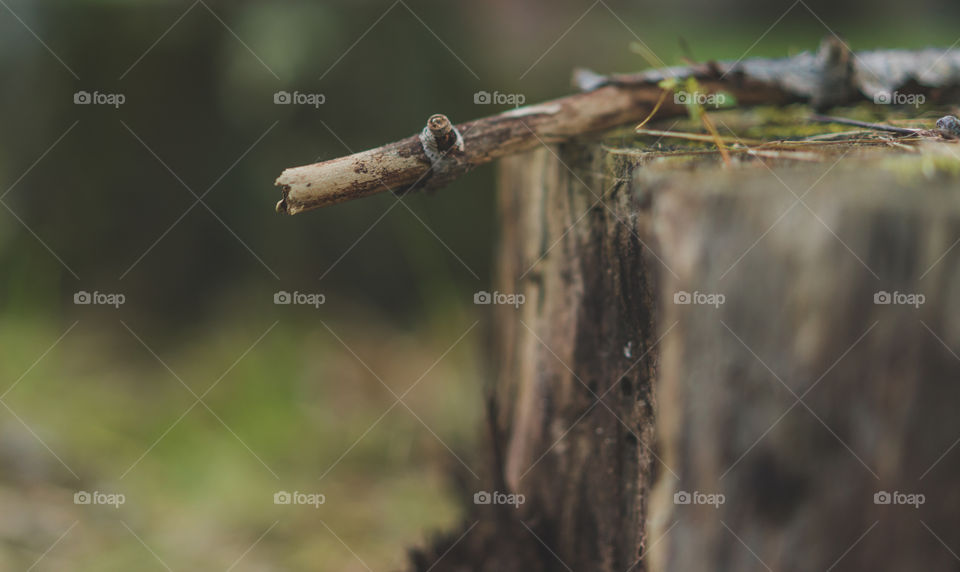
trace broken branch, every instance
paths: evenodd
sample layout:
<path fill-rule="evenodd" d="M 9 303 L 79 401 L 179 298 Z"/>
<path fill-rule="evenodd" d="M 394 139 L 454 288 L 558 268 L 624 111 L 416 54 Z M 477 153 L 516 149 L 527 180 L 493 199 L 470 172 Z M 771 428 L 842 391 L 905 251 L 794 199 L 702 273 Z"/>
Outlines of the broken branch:
<path fill-rule="evenodd" d="M 830 37 L 823 42 L 818 54 L 803 53 L 784 59 L 750 59 L 734 62 L 717 62 L 630 74 L 604 76 L 581 70 L 573 78 L 583 92 L 540 104 L 523 107 L 455 126 L 443 115 L 432 116 L 422 133 L 378 148 L 323 162 L 284 170 L 276 182 L 283 192 L 276 211 L 286 214 L 294 214 L 386 191 L 402 194 L 412 190 L 441 187 L 475 167 L 502 156 L 635 122 L 649 116 L 662 97 L 663 90 L 658 84 L 666 78 L 695 78 L 705 93 L 727 92 L 742 106 L 808 102 L 820 109 L 861 100 L 889 101 L 891 92 L 908 87 L 918 93 L 925 93 L 928 102 L 953 101 L 960 87 L 960 53 L 928 49 L 916 52 L 893 50 L 852 54 L 840 40 Z M 686 114 L 684 103 L 667 99 L 658 110 L 659 117 Z"/>
<path fill-rule="evenodd" d="M 624 88 L 610 86 L 541 104 L 522 107 L 500 114 L 455 126 L 462 139 L 462 150 L 441 152 L 439 164 L 436 157 L 429 157 L 421 136 L 414 136 L 370 150 L 316 164 L 287 169 L 277 180 L 284 197 L 276 206 L 279 213 L 293 214 L 389 190 L 399 193 L 421 188 L 437 188 L 477 166 L 506 155 L 530 149 L 542 144 L 559 142 L 581 134 L 599 131 L 638 120 L 648 113 L 660 94 L 660 88 Z"/>

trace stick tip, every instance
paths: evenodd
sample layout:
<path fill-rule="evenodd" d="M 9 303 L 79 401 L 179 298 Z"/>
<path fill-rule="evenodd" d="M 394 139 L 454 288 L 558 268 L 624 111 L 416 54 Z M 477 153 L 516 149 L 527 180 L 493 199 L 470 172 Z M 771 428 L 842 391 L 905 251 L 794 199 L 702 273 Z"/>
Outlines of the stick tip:
<path fill-rule="evenodd" d="M 278 201 L 275 207 L 276 212 L 280 214 L 291 214 L 287 200 L 291 188 L 289 184 L 281 183 L 279 178 L 275 184 L 275 185 L 281 187 L 282 199 Z"/>

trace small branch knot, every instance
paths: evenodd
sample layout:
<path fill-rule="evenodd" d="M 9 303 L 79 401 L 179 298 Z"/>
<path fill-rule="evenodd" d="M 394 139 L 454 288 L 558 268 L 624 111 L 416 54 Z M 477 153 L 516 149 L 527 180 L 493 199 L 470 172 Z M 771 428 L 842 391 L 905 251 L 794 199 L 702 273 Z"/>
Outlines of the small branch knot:
<path fill-rule="evenodd" d="M 448 163 L 453 162 L 446 157 L 450 154 L 464 152 L 464 144 L 462 136 L 446 116 L 442 114 L 435 114 L 428 119 L 425 127 L 419 137 L 425 154 L 430 161 L 434 170 L 440 172 L 446 169 Z"/>

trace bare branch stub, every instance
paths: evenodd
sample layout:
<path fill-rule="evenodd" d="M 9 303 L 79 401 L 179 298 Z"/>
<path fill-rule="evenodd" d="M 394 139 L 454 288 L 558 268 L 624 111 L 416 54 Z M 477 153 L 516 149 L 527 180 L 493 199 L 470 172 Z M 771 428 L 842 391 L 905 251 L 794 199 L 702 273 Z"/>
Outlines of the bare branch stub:
<path fill-rule="evenodd" d="M 459 134 L 446 116 L 442 114 L 435 114 L 428 119 L 427 124 L 427 128 L 432 135 L 438 149 L 441 153 L 447 151 L 456 144 L 459 137 Z"/>

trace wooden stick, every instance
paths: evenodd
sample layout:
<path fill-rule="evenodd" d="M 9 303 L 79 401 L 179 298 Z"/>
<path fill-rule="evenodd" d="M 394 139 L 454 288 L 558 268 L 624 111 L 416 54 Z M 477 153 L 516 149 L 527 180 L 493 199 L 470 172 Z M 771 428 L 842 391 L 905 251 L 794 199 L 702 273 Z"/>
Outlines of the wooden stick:
<path fill-rule="evenodd" d="M 479 120 L 462 124 L 456 127 L 463 141 L 463 151 L 440 151 L 444 166 L 436 167 L 426 153 L 420 136 L 414 136 L 370 150 L 316 164 L 285 170 L 275 183 L 282 188 L 283 198 L 277 205 L 278 212 L 292 214 L 389 190 L 400 193 L 416 188 L 435 187 L 480 165 L 502 156 L 533 148 L 541 144 L 561 141 L 580 134 L 606 129 L 642 118 L 659 95 L 659 90 L 623 89 L 611 86 L 537 105 L 527 106 Z"/>
<path fill-rule="evenodd" d="M 804 53 L 781 59 L 751 59 L 735 62 L 717 62 L 630 74 L 606 76 L 580 71 L 574 79 L 584 92 L 540 104 L 523 107 L 455 126 L 443 115 L 434 115 L 420 134 L 381 147 L 316 164 L 286 169 L 276 181 L 284 198 L 275 206 L 278 213 L 293 214 L 390 190 L 398 194 L 417 189 L 441 187 L 472 168 L 510 154 L 639 121 L 649 115 L 665 92 L 658 84 L 665 78 L 695 78 L 702 95 L 722 91 L 733 96 L 739 106 L 808 102 L 820 108 L 876 97 L 915 79 L 915 70 L 930 69 L 936 63 L 943 72 L 936 78 L 924 77 L 924 84 L 930 91 L 926 101 L 951 100 L 960 85 L 960 53 L 925 50 L 913 52 L 894 50 L 852 54 L 838 39 L 831 37 L 824 41 L 818 54 Z M 657 113 L 658 118 L 687 113 L 682 99 L 667 97 Z"/>
<path fill-rule="evenodd" d="M 664 91 L 655 84 L 627 86 L 610 85 L 540 104 L 523 107 L 456 126 L 463 142 L 463 149 L 441 152 L 442 164 L 438 165 L 427 156 L 423 146 L 432 139 L 423 133 L 377 148 L 320 163 L 285 170 L 275 183 L 281 187 L 283 198 L 277 205 L 277 212 L 294 214 L 390 190 L 401 194 L 413 189 L 439 187 L 477 166 L 506 155 L 639 121 L 647 116 Z M 799 101 L 797 97 L 767 86 L 745 82 L 737 91 L 738 102 L 746 103 Z M 659 110 L 659 117 L 674 116 L 686 113 L 686 107 L 669 99 Z"/>
<path fill-rule="evenodd" d="M 884 124 L 874 123 L 839 117 L 816 115 L 810 117 L 811 121 L 822 123 L 832 123 L 860 127 L 865 129 L 889 132 L 904 135 L 915 135 L 924 131 L 923 129 L 907 128 L 898 127 Z"/>

